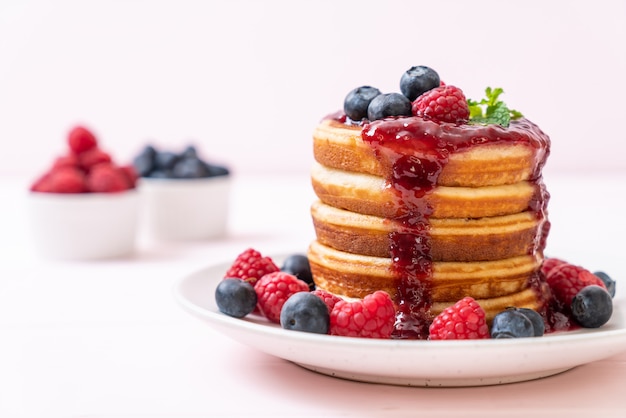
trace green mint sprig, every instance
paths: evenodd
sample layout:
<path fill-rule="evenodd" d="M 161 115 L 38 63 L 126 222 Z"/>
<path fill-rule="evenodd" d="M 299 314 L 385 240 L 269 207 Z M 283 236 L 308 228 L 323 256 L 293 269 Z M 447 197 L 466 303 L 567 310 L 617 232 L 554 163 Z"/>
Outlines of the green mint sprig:
<path fill-rule="evenodd" d="M 498 124 L 504 127 L 508 127 L 511 120 L 517 119 L 523 116 L 520 112 L 508 108 L 504 102 L 498 99 L 500 95 L 505 91 L 501 88 L 495 88 L 487 87 L 485 91 L 486 97 L 479 101 L 475 101 L 471 99 L 467 100 L 470 112 L 470 123 L 479 124 Z"/>

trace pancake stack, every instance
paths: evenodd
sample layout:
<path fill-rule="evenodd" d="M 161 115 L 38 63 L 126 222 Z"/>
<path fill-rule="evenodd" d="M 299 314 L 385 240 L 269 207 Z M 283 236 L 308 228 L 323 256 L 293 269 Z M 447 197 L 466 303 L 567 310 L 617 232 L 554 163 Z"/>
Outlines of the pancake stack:
<path fill-rule="evenodd" d="M 386 290 L 396 303 L 398 313 L 394 337 L 401 339 L 425 339 L 431 320 L 446 307 L 467 296 L 473 297 L 484 308 L 488 322 L 499 312 L 511 306 L 542 310 L 549 292 L 539 273 L 549 226 L 546 209 L 549 196 L 543 183 L 541 172 L 549 152 L 550 139 L 533 123 L 523 118 L 512 120 L 510 126 L 440 123 L 417 116 L 392 117 L 374 121 L 353 122 L 342 113 L 327 116 L 316 128 L 313 135 L 314 164 L 311 174 L 312 185 L 318 199 L 310 208 L 317 239 L 309 246 L 308 255 L 316 286 L 346 299 L 361 298 L 377 290 Z"/>

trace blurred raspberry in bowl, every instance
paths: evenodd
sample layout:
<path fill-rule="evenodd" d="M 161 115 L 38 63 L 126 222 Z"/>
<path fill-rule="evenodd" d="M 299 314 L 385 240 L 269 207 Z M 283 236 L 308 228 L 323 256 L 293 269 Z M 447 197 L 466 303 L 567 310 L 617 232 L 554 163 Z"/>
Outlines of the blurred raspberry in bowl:
<path fill-rule="evenodd" d="M 138 185 L 142 199 L 142 222 L 147 234 L 154 239 L 176 241 L 214 239 L 224 236 L 227 232 L 231 178 L 229 169 L 224 166 L 209 162 L 201 156 L 195 146 L 189 145 L 180 152 L 159 149 L 147 144 L 133 160 L 134 167 L 140 178 Z"/>
<path fill-rule="evenodd" d="M 136 186 L 137 175 L 132 165 L 118 165 L 109 153 L 101 148 L 93 132 L 82 126 L 77 126 L 70 130 L 67 138 L 68 150 L 52 162 L 51 166 L 31 184 L 28 200 L 31 229 L 35 247 L 44 256 L 60 259 L 79 260 L 100 259 L 126 256 L 134 252 L 139 210 L 139 198 Z"/>

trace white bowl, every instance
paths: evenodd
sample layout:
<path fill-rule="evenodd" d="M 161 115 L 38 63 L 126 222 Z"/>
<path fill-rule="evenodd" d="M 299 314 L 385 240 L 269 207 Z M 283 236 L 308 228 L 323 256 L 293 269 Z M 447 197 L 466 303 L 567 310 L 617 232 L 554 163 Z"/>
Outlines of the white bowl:
<path fill-rule="evenodd" d="M 138 184 L 142 199 L 142 223 L 147 235 L 155 239 L 176 241 L 214 239 L 226 235 L 227 229 L 231 180 L 230 175 L 193 179 L 163 179 L 141 178 Z"/>
<path fill-rule="evenodd" d="M 135 249 L 139 211 L 139 195 L 135 189 L 119 193 L 98 193 L 64 194 L 32 192 L 28 195 L 31 227 L 34 244 L 43 256 L 57 259 L 80 260 L 115 258 L 130 255 Z"/>

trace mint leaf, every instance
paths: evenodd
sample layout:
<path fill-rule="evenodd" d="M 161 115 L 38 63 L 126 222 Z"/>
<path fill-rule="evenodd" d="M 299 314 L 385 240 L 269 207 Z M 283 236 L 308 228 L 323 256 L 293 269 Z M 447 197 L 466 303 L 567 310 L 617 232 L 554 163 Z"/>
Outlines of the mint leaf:
<path fill-rule="evenodd" d="M 487 87 L 485 90 L 486 97 L 478 101 L 468 99 L 467 101 L 470 112 L 469 122 L 476 124 L 498 124 L 504 127 L 508 127 L 510 120 L 522 117 L 522 114 L 518 111 L 509 109 L 503 101 L 499 100 L 499 96 L 505 91 L 501 88 L 495 88 Z"/>
<path fill-rule="evenodd" d="M 509 110 L 503 102 L 500 102 L 497 106 L 488 107 L 487 111 L 488 119 L 493 121 L 493 122 L 505 127 L 509 125 L 511 119 L 511 115 Z"/>

